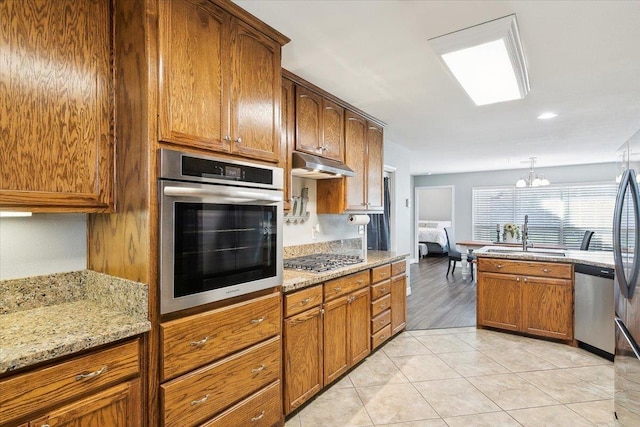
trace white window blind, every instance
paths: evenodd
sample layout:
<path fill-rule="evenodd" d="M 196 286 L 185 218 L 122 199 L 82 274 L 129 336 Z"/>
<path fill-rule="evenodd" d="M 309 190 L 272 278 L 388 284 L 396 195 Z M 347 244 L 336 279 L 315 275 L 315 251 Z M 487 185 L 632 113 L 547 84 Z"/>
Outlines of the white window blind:
<path fill-rule="evenodd" d="M 544 243 L 561 244 L 574 249 L 579 249 L 585 231 L 590 230 L 595 232 L 589 249 L 596 250 L 612 250 L 612 231 L 613 213 L 617 189 L 616 183 L 587 183 L 585 184 L 563 184 L 540 187 L 517 188 L 512 186 L 506 187 L 477 187 L 473 189 L 473 239 L 496 241 L 496 225 L 500 224 L 501 230 L 505 223 L 512 222 L 522 226 L 525 215 L 529 215 L 529 240 L 533 243 Z"/>

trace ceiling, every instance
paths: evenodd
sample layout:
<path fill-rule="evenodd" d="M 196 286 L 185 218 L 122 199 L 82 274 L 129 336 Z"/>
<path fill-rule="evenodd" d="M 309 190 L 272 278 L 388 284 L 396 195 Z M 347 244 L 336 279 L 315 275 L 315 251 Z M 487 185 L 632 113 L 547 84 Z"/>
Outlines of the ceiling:
<path fill-rule="evenodd" d="M 415 175 L 526 168 L 532 155 L 540 167 L 617 161 L 616 151 L 640 126 L 640 1 L 375 1 L 237 0 L 234 2 L 292 39 L 282 50 L 283 67 L 385 122 L 385 139 L 411 150 L 411 173 Z M 447 72 L 426 41 L 431 38 L 513 13 L 517 16 L 531 87 L 526 99 L 476 107 Z M 550 121 L 537 119 L 538 114 L 554 111 L 559 115 Z"/>

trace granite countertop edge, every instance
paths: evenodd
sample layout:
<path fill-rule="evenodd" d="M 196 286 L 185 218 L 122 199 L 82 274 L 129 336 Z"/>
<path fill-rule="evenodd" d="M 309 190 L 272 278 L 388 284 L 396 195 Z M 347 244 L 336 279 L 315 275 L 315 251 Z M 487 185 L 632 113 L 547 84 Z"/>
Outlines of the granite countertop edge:
<path fill-rule="evenodd" d="M 509 253 L 506 251 L 498 253 L 494 253 L 486 252 L 494 247 L 488 246 L 474 251 L 473 254 L 479 257 L 517 260 L 551 262 L 563 263 L 582 264 L 606 268 L 614 268 L 613 256 L 611 252 L 584 251 L 574 250 L 565 250 L 565 256 L 552 255 L 554 254 L 546 255 L 535 254 L 535 247 L 529 250 L 533 252 L 519 252 Z M 502 247 L 495 247 L 499 249 L 504 250 Z"/>
<path fill-rule="evenodd" d="M 355 273 L 385 264 L 398 261 L 407 258 L 408 254 L 383 251 L 369 251 L 367 255 L 367 261 L 357 264 L 321 273 L 315 273 L 285 269 L 282 290 L 285 294 L 295 291 L 336 278 Z"/>
<path fill-rule="evenodd" d="M 146 285 L 86 270 L 74 276 L 60 274 L 60 282 L 80 276 L 83 283 L 79 284 L 84 290 L 73 295 L 69 302 L 57 299 L 49 305 L 40 301 L 36 304 L 0 314 L 0 374 L 10 372 L 97 347 L 148 332 L 152 327 L 147 318 L 147 289 Z M 29 278 L 30 283 L 24 286 L 36 286 L 37 278 Z M 60 284 L 64 287 L 76 285 Z M 46 280 L 52 280 L 50 275 Z"/>

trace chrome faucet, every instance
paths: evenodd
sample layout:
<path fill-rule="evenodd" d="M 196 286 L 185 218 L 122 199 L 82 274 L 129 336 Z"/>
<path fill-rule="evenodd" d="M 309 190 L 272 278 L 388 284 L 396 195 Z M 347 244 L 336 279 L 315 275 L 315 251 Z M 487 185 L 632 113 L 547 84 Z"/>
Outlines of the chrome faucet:
<path fill-rule="evenodd" d="M 528 215 L 525 215 L 522 233 L 522 241 L 523 251 L 527 251 L 528 247 Z"/>

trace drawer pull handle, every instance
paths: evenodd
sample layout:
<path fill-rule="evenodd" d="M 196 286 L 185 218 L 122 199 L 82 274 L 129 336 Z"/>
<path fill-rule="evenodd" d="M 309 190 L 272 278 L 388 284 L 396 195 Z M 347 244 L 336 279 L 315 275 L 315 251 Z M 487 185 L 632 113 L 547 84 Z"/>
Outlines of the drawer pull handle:
<path fill-rule="evenodd" d="M 262 365 L 257 368 L 252 369 L 251 372 L 252 373 L 258 373 L 264 370 L 265 369 L 265 365 Z"/>
<path fill-rule="evenodd" d="M 386 292 L 387 291 L 386 288 L 380 288 L 380 292 Z"/>
<path fill-rule="evenodd" d="M 380 272 L 379 275 L 379 277 L 384 277 L 385 276 L 385 272 Z"/>
<path fill-rule="evenodd" d="M 362 284 L 364 282 L 361 278 L 360 280 L 357 280 L 356 283 L 358 284 Z"/>
<path fill-rule="evenodd" d="M 80 374 L 76 375 L 75 380 L 78 381 L 95 377 L 100 375 L 107 371 L 107 367 L 106 365 L 101 368 L 101 369 L 85 374 Z"/>
<path fill-rule="evenodd" d="M 503 268 L 503 265 L 501 264 L 496 264 L 496 268 Z"/>
<path fill-rule="evenodd" d="M 548 273 L 552 270 L 545 268 L 544 268 L 542 270 L 544 273 Z"/>
<path fill-rule="evenodd" d="M 264 321 L 265 319 L 265 317 L 261 317 L 257 319 L 254 319 L 250 320 L 250 323 L 253 324 L 258 324 Z"/>
<path fill-rule="evenodd" d="M 192 406 L 198 405 L 203 403 L 209 398 L 210 394 L 208 394 L 206 395 L 200 399 L 191 401 L 190 404 Z"/>
<path fill-rule="evenodd" d="M 299 303 L 302 305 L 306 305 L 311 301 L 311 297 L 308 297 L 306 298 Z"/>
<path fill-rule="evenodd" d="M 204 345 L 210 338 L 211 337 L 207 336 L 201 340 L 197 341 L 190 342 L 190 346 L 193 347 L 200 347 Z"/>
<path fill-rule="evenodd" d="M 342 287 L 338 287 L 334 288 L 335 292 L 340 292 L 342 291 Z"/>
<path fill-rule="evenodd" d="M 260 420 L 264 417 L 265 413 L 265 410 L 263 410 L 260 414 L 251 418 L 251 422 L 259 421 Z"/>

